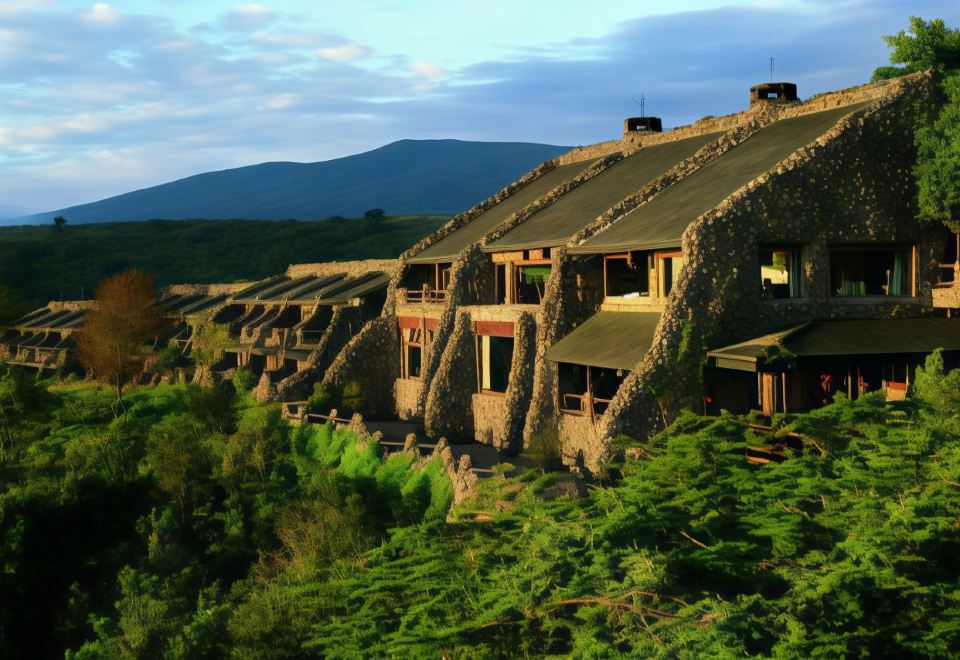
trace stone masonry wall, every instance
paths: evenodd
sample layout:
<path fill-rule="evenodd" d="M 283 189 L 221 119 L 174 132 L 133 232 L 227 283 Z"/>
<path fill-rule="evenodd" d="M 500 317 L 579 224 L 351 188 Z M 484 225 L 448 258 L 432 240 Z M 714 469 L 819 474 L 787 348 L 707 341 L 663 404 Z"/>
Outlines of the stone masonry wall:
<path fill-rule="evenodd" d="M 688 227 L 682 240 L 687 263 L 680 275 L 646 358 L 626 379 L 600 423 L 600 442 L 605 448 L 620 432 L 643 438 L 657 430 L 682 407 L 694 405 L 699 395 L 698 368 L 705 356 L 705 347 L 756 336 L 773 327 L 815 318 L 916 316 L 930 311 L 930 282 L 935 279 L 935 253 L 929 233 L 915 224 L 911 167 L 914 158 L 912 102 L 929 94 L 929 79 L 920 73 L 886 84 L 882 98 L 842 120 L 840 124 L 734 194 Z M 840 300 L 830 297 L 828 245 L 833 242 L 919 242 L 918 299 Z M 762 301 L 756 267 L 760 243 L 795 242 L 808 244 L 804 256 L 806 298 L 789 301 Z M 605 460 L 602 450 L 594 462 Z M 836 95 L 821 102 L 836 102 Z"/>
<path fill-rule="evenodd" d="M 523 431 L 526 415 L 529 407 L 533 385 L 537 331 L 537 327 L 532 314 L 522 313 L 515 324 L 515 340 L 508 386 L 504 398 L 506 410 L 497 420 L 497 424 L 493 436 L 494 447 L 513 453 L 519 453 L 523 448 Z"/>
<path fill-rule="evenodd" d="M 364 410 L 369 417 L 389 419 L 395 416 L 395 408 L 393 398 L 393 382 L 399 372 L 400 352 L 396 316 L 382 316 L 369 322 L 349 341 L 330 366 L 322 380 L 323 385 L 341 388 L 350 382 L 357 382 L 361 387 L 364 399 Z"/>
<path fill-rule="evenodd" d="M 564 247 L 553 251 L 553 270 L 545 288 L 544 298 L 537 315 L 537 333 L 534 363 L 534 375 L 529 409 L 523 430 L 523 440 L 526 445 L 535 433 L 557 423 L 556 399 L 558 390 L 556 364 L 547 360 L 545 354 L 548 348 L 597 311 L 603 300 L 603 284 L 599 268 L 585 268 L 586 260 L 575 260 L 568 256 Z"/>
<path fill-rule="evenodd" d="M 336 356 L 351 338 L 352 334 L 349 330 L 352 321 L 355 326 L 359 320 L 359 308 L 338 306 L 334 308 L 330 321 L 317 345 L 308 358 L 306 367 L 273 385 L 264 385 L 264 378 L 270 383 L 269 375 L 265 372 L 261 378 L 261 383 L 255 392 L 258 401 L 286 401 L 304 399 L 310 396 L 314 384 L 322 379 L 325 371 Z"/>
<path fill-rule="evenodd" d="M 454 439 L 471 440 L 475 437 L 472 416 L 466 413 L 472 409 L 472 396 L 477 386 L 475 335 L 471 318 L 467 313 L 461 312 L 456 315 L 453 329 L 427 396 L 424 415 L 425 432 L 432 437 L 446 436 Z"/>

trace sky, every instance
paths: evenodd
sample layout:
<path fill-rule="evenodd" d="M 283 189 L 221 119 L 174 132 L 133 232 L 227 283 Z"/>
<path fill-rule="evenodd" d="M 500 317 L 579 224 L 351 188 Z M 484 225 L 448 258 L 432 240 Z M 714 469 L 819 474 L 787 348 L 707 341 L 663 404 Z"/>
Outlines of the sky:
<path fill-rule="evenodd" d="M 909 15 L 945 19 L 949 26 L 960 27 L 960 4 L 955 0 L 704 0 L 575 2 L 566 0 L 264 0 L 250 3 L 221 0 L 117 0 L 106 2 L 68 0 L 0 0 L 0 218 L 64 208 L 203 172 L 271 161 L 315 162 L 366 151 L 399 139 L 455 139 L 581 145 L 618 137 L 624 117 L 640 114 L 636 101 L 643 95 L 647 114 L 661 116 L 667 128 L 746 108 L 749 86 L 769 79 L 769 57 L 774 57 L 774 79 L 798 83 L 800 97 L 867 82 L 873 68 L 886 63 L 889 51 L 880 37 L 906 27 Z"/>

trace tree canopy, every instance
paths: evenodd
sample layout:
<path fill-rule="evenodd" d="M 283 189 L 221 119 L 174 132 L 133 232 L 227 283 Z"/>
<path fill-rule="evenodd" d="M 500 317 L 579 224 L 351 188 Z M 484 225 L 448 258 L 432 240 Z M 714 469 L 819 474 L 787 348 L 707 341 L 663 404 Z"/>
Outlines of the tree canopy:
<path fill-rule="evenodd" d="M 131 268 L 106 279 L 98 287 L 95 295 L 96 305 L 87 311 L 83 330 L 79 334 L 77 345 L 77 358 L 101 382 L 110 383 L 116 390 L 118 403 L 121 399 L 122 386 L 142 371 L 146 360 L 151 351 L 147 344 L 162 332 L 166 324 L 162 313 L 157 304 L 152 275 Z"/>
<path fill-rule="evenodd" d="M 891 66 L 878 67 L 873 73 L 872 80 L 879 81 L 914 72 L 930 70 L 935 74 L 933 102 L 920 102 L 916 108 L 917 122 L 915 133 L 917 156 L 914 171 L 917 187 L 918 217 L 925 222 L 946 224 L 955 230 L 960 228 L 960 30 L 948 28 L 942 19 L 927 20 L 911 16 L 909 28 L 883 38 L 892 50 L 890 57 Z"/>

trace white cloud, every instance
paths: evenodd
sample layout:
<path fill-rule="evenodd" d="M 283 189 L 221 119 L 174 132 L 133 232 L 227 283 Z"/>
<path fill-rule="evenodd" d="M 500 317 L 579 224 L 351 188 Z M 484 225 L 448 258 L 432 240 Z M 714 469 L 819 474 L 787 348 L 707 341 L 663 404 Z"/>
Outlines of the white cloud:
<path fill-rule="evenodd" d="M 260 109 L 273 110 L 280 110 L 288 108 L 298 103 L 300 99 L 299 95 L 292 93 L 286 93 L 273 96 L 266 99 L 264 101 L 259 107 Z"/>
<path fill-rule="evenodd" d="M 443 77 L 446 73 L 444 69 L 431 63 L 424 61 L 414 61 L 412 64 L 413 69 L 422 76 L 432 80 L 435 80 Z"/>
<path fill-rule="evenodd" d="M 277 18 L 276 14 L 268 7 L 262 4 L 250 3 L 235 6 L 221 18 L 221 25 L 227 29 L 241 31 L 248 31 L 260 29 L 272 22 Z"/>
<path fill-rule="evenodd" d="M 361 60 L 367 58 L 371 52 L 370 48 L 360 44 L 351 43 L 339 46 L 322 48 L 315 50 L 316 54 L 327 59 L 340 62 L 352 62 Z"/>
<path fill-rule="evenodd" d="M 81 14 L 82 18 L 93 23 L 101 23 L 108 24 L 117 22 L 122 16 L 119 11 L 108 3 L 96 3 L 87 11 Z"/>

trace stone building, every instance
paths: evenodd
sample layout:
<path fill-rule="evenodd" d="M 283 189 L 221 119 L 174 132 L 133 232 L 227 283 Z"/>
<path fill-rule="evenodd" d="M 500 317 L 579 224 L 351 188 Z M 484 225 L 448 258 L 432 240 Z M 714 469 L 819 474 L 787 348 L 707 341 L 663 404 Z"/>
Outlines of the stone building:
<path fill-rule="evenodd" d="M 333 384 L 365 368 L 378 413 L 421 421 L 428 435 L 481 442 L 515 452 L 536 433 L 560 433 L 566 462 L 596 470 L 607 458 L 611 440 L 623 432 L 642 438 L 658 430 L 683 407 L 707 411 L 767 406 L 768 413 L 800 402 L 803 378 L 785 395 L 770 389 L 776 378 L 762 364 L 759 371 L 729 369 L 732 346 L 755 339 L 773 366 L 802 337 L 835 338 L 858 332 L 865 340 L 846 361 L 851 372 L 841 386 L 856 396 L 854 361 L 871 374 L 867 387 L 897 390 L 921 357 L 936 348 L 960 349 L 960 327 L 951 319 L 932 319 L 911 346 L 910 360 L 892 352 L 891 338 L 907 327 L 889 319 L 925 319 L 960 306 L 953 282 L 957 239 L 915 221 L 913 182 L 913 104 L 929 95 L 930 78 L 921 74 L 821 95 L 800 102 L 791 84 L 752 90 L 751 108 L 739 114 L 710 118 L 667 132 L 627 131 L 622 139 L 577 149 L 543 165 L 452 221 L 402 256 L 403 268 L 391 285 L 382 316 L 352 339 L 324 377 Z M 823 355 L 808 354 L 786 368 L 814 374 Z M 887 353 L 893 366 L 886 378 L 877 355 Z M 842 319 L 865 321 L 865 326 L 843 325 Z M 783 330 L 786 345 L 770 338 Z"/>

